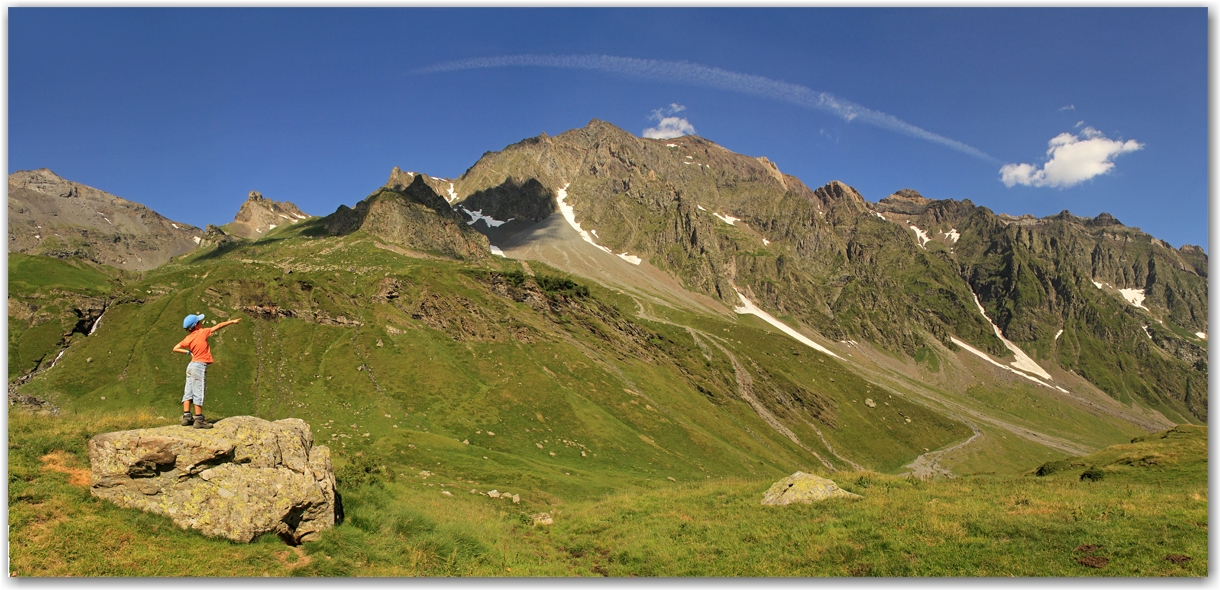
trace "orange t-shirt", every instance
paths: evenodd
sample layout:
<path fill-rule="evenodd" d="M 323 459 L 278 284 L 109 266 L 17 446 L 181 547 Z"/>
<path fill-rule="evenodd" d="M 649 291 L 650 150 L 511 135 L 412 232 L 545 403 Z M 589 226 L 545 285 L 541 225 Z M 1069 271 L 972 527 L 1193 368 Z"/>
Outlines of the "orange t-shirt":
<path fill-rule="evenodd" d="M 214 362 L 208 342 L 208 337 L 214 332 L 214 328 L 200 328 L 193 331 L 176 346 L 188 349 L 191 354 L 193 362 L 198 362 L 209 364 Z"/>

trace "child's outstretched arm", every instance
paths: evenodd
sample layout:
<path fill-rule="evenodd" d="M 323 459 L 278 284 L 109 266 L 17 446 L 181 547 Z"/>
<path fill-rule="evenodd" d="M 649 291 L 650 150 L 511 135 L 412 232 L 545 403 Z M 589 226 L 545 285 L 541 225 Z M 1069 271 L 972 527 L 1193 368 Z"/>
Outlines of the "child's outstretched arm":
<path fill-rule="evenodd" d="M 236 318 L 234 319 L 225 321 L 220 323 L 213 327 L 213 331 L 217 331 L 229 325 L 239 323 L 242 318 Z"/>

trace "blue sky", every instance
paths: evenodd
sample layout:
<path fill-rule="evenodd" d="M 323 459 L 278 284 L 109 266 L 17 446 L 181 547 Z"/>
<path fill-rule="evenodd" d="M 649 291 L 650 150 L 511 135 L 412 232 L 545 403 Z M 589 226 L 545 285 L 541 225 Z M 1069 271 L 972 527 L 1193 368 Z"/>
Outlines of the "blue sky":
<path fill-rule="evenodd" d="M 736 152 L 769 158 L 813 188 L 840 179 L 874 202 L 901 188 L 913 188 L 930 198 L 970 199 L 999 213 L 1049 215 L 1065 209 L 1086 217 L 1105 211 L 1174 245 L 1208 243 L 1207 8 L 1173 9 L 363 9 L 91 9 L 9 8 L 9 171 L 46 167 L 62 176 L 150 206 L 170 218 L 200 226 L 230 222 L 250 189 L 318 215 L 360 200 L 385 182 L 392 167 L 456 178 L 483 154 L 542 132 L 554 135 L 600 118 L 641 136 L 648 129 L 695 132 Z"/>

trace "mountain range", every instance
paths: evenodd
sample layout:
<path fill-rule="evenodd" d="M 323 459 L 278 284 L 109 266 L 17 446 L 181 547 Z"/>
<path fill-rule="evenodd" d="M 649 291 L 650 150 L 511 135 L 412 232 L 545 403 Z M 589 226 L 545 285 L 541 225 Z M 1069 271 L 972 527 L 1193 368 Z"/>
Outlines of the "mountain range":
<path fill-rule="evenodd" d="M 907 188 L 874 202 L 839 180 L 810 188 L 766 158 L 737 154 L 698 136 L 646 140 L 598 120 L 553 137 L 543 134 L 484 155 L 457 179 L 393 169 L 386 183 L 355 204 L 318 218 L 252 191 L 232 222 L 203 231 L 41 169 L 10 174 L 10 397 L 77 409 L 162 407 L 182 377 L 161 349 L 179 337 L 171 318 L 202 311 L 212 320 L 249 316 L 214 346 L 222 356 L 208 382 L 214 412 L 306 418 L 344 452 L 367 453 L 419 467 L 429 452 L 459 473 L 486 459 L 502 466 L 506 485 L 561 497 L 613 490 L 618 480 L 772 475 L 861 469 L 934 475 L 1027 470 L 1044 461 L 1083 454 L 1144 433 L 1207 420 L 1207 255 L 1196 245 L 1176 248 L 1108 216 L 1010 217 L 966 201 L 928 198 Z"/>

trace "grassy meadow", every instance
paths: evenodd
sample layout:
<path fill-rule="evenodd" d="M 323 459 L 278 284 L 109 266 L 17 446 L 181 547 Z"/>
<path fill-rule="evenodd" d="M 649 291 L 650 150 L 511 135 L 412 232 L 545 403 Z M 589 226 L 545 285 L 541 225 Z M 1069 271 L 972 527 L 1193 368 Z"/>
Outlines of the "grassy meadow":
<path fill-rule="evenodd" d="M 10 255 L 10 379 L 29 379 L 18 391 L 56 404 L 57 415 L 33 415 L 12 407 L 9 422 L 9 507 L 11 572 L 19 576 L 418 576 L 681 576 L 1207 575 L 1206 427 L 1187 426 L 1131 444 L 1143 432 L 1020 384 L 977 385 L 941 405 L 868 377 L 850 365 L 799 345 L 753 317 L 731 317 L 642 304 L 631 294 L 585 282 L 542 265 L 502 259 L 466 263 L 397 254 L 364 233 L 324 238 L 316 220 L 278 229 L 262 240 L 208 247 L 142 275 L 122 275 L 82 263 Z M 245 546 L 179 529 L 165 518 L 116 507 L 88 495 L 86 441 L 103 432 L 177 423 L 186 359 L 169 351 L 183 336 L 181 317 L 199 311 L 212 323 L 239 316 L 244 321 L 213 336 L 205 409 L 210 419 L 240 415 L 304 419 L 333 454 L 345 519 L 316 542 L 291 548 L 270 535 Z M 957 445 L 974 434 L 955 406 L 1101 450 L 1075 459 L 987 423 L 980 441 L 952 460 L 957 479 L 927 481 L 905 478 L 903 466 L 922 453 Z M 830 477 L 862 499 L 778 508 L 759 505 L 764 489 L 797 470 Z M 69 303 L 100 300 L 107 304 L 94 333 L 77 325 Z M 929 350 L 920 362 L 939 371 L 951 370 Z M 1033 475 L 1040 464 L 1066 461 L 1050 475 Z M 1080 564 L 1086 555 L 1107 560 L 1101 568 Z M 1079 479 L 1091 467 L 1105 474 L 1099 481 Z M 519 503 L 487 496 L 491 490 L 520 497 Z M 532 515 L 552 514 L 552 525 L 537 525 Z M 1190 556 L 1179 564 L 1163 559 L 1170 554 Z"/>

